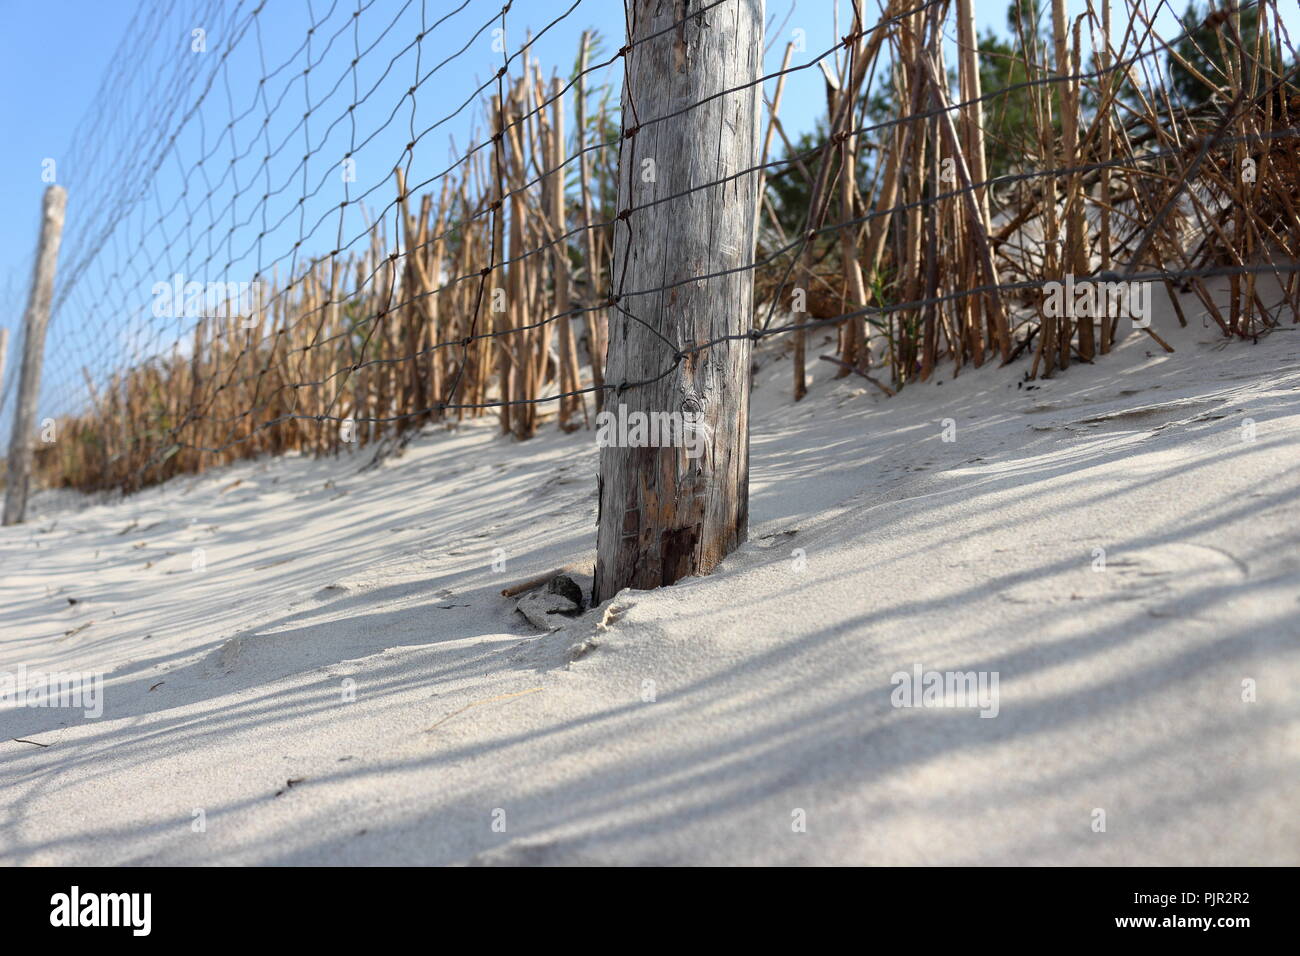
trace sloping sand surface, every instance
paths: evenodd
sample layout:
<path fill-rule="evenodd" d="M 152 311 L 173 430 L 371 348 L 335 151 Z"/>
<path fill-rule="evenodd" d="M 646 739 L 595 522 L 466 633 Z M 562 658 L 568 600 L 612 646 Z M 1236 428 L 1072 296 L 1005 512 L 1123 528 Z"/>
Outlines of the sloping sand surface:
<path fill-rule="evenodd" d="M 497 435 L 492 421 L 420 438 L 401 459 L 364 471 L 365 453 L 337 460 L 288 459 L 246 463 L 103 504 L 43 492 L 27 525 L 0 530 L 0 670 L 103 672 L 103 716 L 32 707 L 0 709 L 0 861 L 9 864 L 407 864 L 412 863 L 1300 864 L 1300 333 L 1289 327 L 1255 344 L 1222 345 L 1215 329 L 1179 329 L 1166 313 L 1156 323 L 1176 354 L 1131 331 L 1115 354 L 1046 382 L 1019 383 L 1024 368 L 971 370 L 885 398 L 861 378 L 832 381 L 825 362 L 808 400 L 790 403 L 787 361 L 766 352 L 754 397 L 751 540 L 714 574 L 654 592 L 627 592 L 543 635 L 498 594 L 503 586 L 587 556 L 595 546 L 594 434 L 547 434 L 523 445 Z M 895 707 L 893 675 L 920 670 L 997 675 L 996 717 L 969 707 Z"/>

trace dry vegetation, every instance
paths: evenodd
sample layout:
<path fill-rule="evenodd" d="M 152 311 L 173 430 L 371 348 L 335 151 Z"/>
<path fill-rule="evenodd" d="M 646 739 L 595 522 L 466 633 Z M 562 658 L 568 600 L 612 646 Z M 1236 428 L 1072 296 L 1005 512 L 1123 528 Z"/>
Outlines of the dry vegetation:
<path fill-rule="evenodd" d="M 1294 56 L 1271 1 L 1259 4 L 1258 28 L 1243 38 L 1241 13 L 1213 14 L 1211 33 L 1220 49 L 1188 60 L 1176 44 L 1156 55 L 1150 4 L 1131 0 L 1069 20 L 1062 0 L 1044 11 L 1044 42 L 1017 43 L 1003 72 L 1022 84 L 1004 92 L 983 89 L 969 0 L 912 11 L 914 0 L 889 0 L 886 18 L 852 26 L 835 69 L 824 59 L 829 129 L 809 150 L 790 143 L 779 119 L 782 84 L 770 84 L 755 323 L 768 322 L 768 304 L 790 306 L 800 288 L 806 314 L 785 317 L 795 399 L 807 391 L 809 353 L 826 330 L 838 335 L 827 358 L 845 375 L 862 374 L 890 394 L 938 369 L 1024 359 L 1028 375 L 1048 375 L 1111 350 L 1116 322 L 1043 317 L 1038 286 L 1047 280 L 1125 270 L 1170 273 L 1165 285 L 1194 292 L 1226 337 L 1251 338 L 1300 312 L 1300 189 L 1295 128 L 1300 115 Z M 127 490 L 243 457 L 290 451 L 330 454 L 351 438 L 389 450 L 425 424 L 496 414 L 503 430 L 525 440 L 542 427 L 584 428 L 600 405 L 617 148 L 583 148 L 618 138 L 618 120 L 577 82 L 546 80 L 538 63 L 527 61 L 502 102 L 484 102 L 485 120 L 497 135 L 434 194 L 408 197 L 401 169 L 394 173 L 402 235 L 376 222 L 365 253 L 321 259 L 275 286 L 269 308 L 250 329 L 240 317 L 201 320 L 170 357 L 123 369 L 106 382 L 89 382 L 92 407 L 59 423 L 59 442 L 38 447 L 38 475 L 46 484 Z M 1215 302 L 1192 271 L 1277 263 L 1284 309 L 1263 301 L 1255 274 L 1234 274 L 1228 303 Z M 1193 106 L 1178 99 L 1161 64 L 1178 56 L 1212 94 Z M 990 171 L 990 155 L 1011 148 L 1017 160 L 1000 179 Z M 1023 137 L 1013 145 L 996 140 L 1014 106 Z M 959 37 L 957 63 L 945 63 L 944 32 Z"/>

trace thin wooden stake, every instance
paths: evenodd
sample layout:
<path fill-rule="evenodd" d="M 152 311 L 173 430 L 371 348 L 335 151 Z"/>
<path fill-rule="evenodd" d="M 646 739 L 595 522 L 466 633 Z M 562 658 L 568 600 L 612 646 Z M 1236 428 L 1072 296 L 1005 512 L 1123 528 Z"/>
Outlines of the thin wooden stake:
<path fill-rule="evenodd" d="M 43 200 L 40 238 L 25 318 L 24 348 L 8 460 L 7 484 L 3 520 L 5 526 L 21 523 L 25 517 L 33 452 L 30 436 L 34 426 L 43 360 L 44 342 L 49 319 L 57 261 L 68 193 L 61 186 L 53 185 L 46 189 Z"/>

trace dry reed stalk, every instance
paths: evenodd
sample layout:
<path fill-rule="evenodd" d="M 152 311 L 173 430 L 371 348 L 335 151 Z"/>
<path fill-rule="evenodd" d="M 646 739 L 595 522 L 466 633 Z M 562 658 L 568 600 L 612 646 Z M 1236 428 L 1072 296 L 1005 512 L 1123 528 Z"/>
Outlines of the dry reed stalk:
<path fill-rule="evenodd" d="M 591 41 L 591 34 L 585 30 L 581 35 L 575 88 L 576 150 L 579 156 L 580 206 L 585 256 L 586 289 L 584 321 L 586 326 L 588 359 L 590 365 L 597 413 L 603 408 L 604 395 L 603 391 L 606 341 L 605 330 L 606 319 L 603 313 L 593 308 L 596 303 L 603 300 L 602 280 L 603 276 L 599 236 L 593 224 L 592 184 L 592 167 L 586 147 L 588 118 L 586 100 L 587 96 L 586 79 Z M 604 129 L 603 110 L 598 116 L 598 129 Z"/>

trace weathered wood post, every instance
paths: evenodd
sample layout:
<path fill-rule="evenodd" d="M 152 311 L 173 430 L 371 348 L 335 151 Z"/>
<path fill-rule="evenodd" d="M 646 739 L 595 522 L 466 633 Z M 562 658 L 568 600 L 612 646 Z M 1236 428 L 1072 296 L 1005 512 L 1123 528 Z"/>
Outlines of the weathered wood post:
<path fill-rule="evenodd" d="M 3 525 L 19 524 L 24 520 L 33 453 L 31 439 L 34 426 L 43 360 L 44 341 L 49 320 L 56 266 L 67 199 L 66 191 L 60 186 L 52 185 L 47 188 L 43 198 L 41 231 L 25 319 L 24 341 L 18 390 L 14 409 L 13 428 L 8 457 L 7 485 L 3 517 Z"/>
<path fill-rule="evenodd" d="M 0 410 L 3 410 L 4 398 L 4 392 L 5 372 L 8 348 L 9 329 L 6 327 L 0 329 Z"/>
<path fill-rule="evenodd" d="M 757 172 L 744 172 L 758 164 L 764 0 L 735 0 L 698 11 L 699 0 L 631 0 L 623 107 L 624 138 L 620 150 L 618 200 L 620 216 L 614 231 L 612 272 L 616 299 L 610 314 L 606 382 L 621 388 L 607 393 L 597 427 L 600 457 L 598 538 L 593 603 L 606 599 L 625 587 L 644 589 L 667 585 L 687 575 L 709 572 L 746 538 L 748 518 L 748 432 L 754 247 L 758 217 Z"/>

